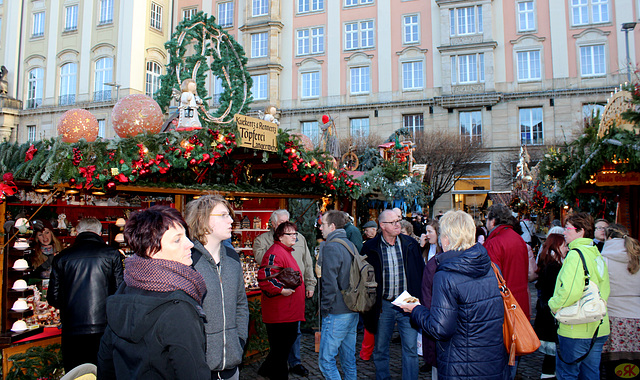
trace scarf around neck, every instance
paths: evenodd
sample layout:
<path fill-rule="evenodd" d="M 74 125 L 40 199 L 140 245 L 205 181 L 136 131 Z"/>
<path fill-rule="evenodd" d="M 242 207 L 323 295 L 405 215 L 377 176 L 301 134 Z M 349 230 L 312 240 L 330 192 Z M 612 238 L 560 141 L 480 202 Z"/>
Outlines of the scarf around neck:
<path fill-rule="evenodd" d="M 175 261 L 160 259 L 143 258 L 137 255 L 133 255 L 125 260 L 124 280 L 127 285 L 148 291 L 161 292 L 170 292 L 178 290 L 182 290 L 190 296 L 200 304 L 201 304 L 206 291 L 206 286 L 203 278 L 200 273 L 191 267 Z"/>

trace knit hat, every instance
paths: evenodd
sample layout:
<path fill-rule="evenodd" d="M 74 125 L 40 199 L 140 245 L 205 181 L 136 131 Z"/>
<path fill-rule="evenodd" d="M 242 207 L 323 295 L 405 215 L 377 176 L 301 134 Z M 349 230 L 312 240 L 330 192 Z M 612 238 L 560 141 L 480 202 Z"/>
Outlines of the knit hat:
<path fill-rule="evenodd" d="M 55 230 L 54 229 L 49 221 L 45 220 L 33 220 L 31 223 L 34 232 L 38 232 L 42 231 L 46 228 L 53 232 Z"/>
<path fill-rule="evenodd" d="M 377 230 L 378 226 L 377 223 L 374 221 L 369 221 L 365 223 L 362 228 L 364 229 L 367 228 L 376 228 Z"/>

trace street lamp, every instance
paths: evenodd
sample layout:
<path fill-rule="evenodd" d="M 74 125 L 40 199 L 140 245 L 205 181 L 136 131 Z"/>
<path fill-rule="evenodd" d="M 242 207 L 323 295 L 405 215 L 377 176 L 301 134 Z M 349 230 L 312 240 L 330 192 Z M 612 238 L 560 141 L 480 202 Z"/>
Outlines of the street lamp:
<path fill-rule="evenodd" d="M 114 82 L 110 82 L 108 83 L 104 83 L 104 85 L 109 85 L 107 86 L 115 87 L 116 91 L 116 102 L 118 101 L 119 97 L 119 89 L 121 86 L 121 85 Z"/>
<path fill-rule="evenodd" d="M 631 64 L 629 50 L 629 40 L 628 35 L 629 31 L 633 31 L 636 25 L 636 22 L 627 22 L 629 23 L 624 23 L 623 22 L 621 32 L 622 30 L 625 34 L 626 50 L 626 55 L 627 77 L 629 83 L 631 80 L 630 76 L 631 68 Z"/>

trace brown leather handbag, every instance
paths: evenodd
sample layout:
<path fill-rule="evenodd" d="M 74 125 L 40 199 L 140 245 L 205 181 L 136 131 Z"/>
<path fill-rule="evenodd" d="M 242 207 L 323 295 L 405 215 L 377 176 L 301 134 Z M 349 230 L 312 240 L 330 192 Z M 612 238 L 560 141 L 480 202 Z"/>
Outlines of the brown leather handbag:
<path fill-rule="evenodd" d="M 291 289 L 295 289 L 300 286 L 302 282 L 301 277 L 301 273 L 289 267 L 285 268 L 273 265 L 268 265 L 266 266 L 262 266 L 261 269 L 266 268 L 278 270 L 278 273 L 270 276 L 265 277 L 265 279 L 260 281 L 266 281 L 275 278 L 280 282 L 287 288 Z"/>
<path fill-rule="evenodd" d="M 492 267 L 497 278 L 504 305 L 504 311 L 503 334 L 505 346 L 509 355 L 509 365 L 515 366 L 515 356 L 529 354 L 535 352 L 541 344 L 531 324 L 525 314 L 508 288 L 505 281 L 494 263 L 492 263 Z"/>

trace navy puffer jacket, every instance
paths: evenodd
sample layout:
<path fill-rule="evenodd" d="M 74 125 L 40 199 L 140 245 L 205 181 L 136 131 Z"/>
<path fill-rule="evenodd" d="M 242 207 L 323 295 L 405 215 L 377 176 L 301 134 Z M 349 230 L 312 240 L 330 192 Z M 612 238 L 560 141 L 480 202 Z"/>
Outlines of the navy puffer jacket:
<path fill-rule="evenodd" d="M 508 378 L 507 352 L 504 345 L 502 328 L 504 316 L 503 303 L 496 278 L 491 266 L 491 262 L 486 250 L 482 245 L 477 244 L 464 251 L 448 251 L 437 256 L 438 266 L 434 279 L 431 309 L 421 306 L 414 308 L 411 315 L 412 322 L 420 327 L 437 341 L 437 358 L 438 378 L 442 380 L 451 379 L 478 379 L 492 380 Z"/>

